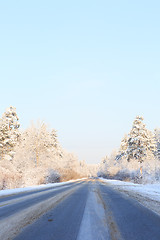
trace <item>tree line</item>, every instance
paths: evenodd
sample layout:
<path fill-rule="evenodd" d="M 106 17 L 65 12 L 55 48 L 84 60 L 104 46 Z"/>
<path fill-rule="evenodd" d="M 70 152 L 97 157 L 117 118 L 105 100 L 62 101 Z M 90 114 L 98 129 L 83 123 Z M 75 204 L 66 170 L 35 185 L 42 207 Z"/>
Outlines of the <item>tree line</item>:
<path fill-rule="evenodd" d="M 0 189 L 20 187 L 23 187 L 32 185 L 43 184 L 79 178 L 88 176 L 90 174 L 89 169 L 85 161 L 79 161 L 77 157 L 72 153 L 70 153 L 63 149 L 58 140 L 57 133 L 55 129 L 51 129 L 43 122 L 39 122 L 36 124 L 32 123 L 27 129 L 21 131 L 20 125 L 19 118 L 16 112 L 16 108 L 11 106 L 4 112 L 0 120 Z"/>
<path fill-rule="evenodd" d="M 113 152 L 110 157 L 106 156 L 103 158 L 101 163 L 100 163 L 98 175 L 108 178 L 123 180 L 132 180 L 135 182 L 151 182 L 160 180 L 160 129 L 156 128 L 153 132 L 147 129 L 145 123 L 144 125 L 144 120 L 142 116 L 137 116 L 133 122 L 132 128 L 129 133 L 124 136 L 121 142 L 120 146 L 118 150 Z"/>

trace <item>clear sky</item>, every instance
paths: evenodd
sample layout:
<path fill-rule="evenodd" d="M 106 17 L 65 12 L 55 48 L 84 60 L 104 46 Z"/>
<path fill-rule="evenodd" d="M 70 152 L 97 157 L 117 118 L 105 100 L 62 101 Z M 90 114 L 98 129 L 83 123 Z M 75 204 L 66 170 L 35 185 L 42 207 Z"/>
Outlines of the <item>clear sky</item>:
<path fill-rule="evenodd" d="M 28 127 L 31 120 L 43 120 L 58 131 L 59 141 L 64 148 L 76 154 L 80 160 L 85 160 L 89 163 L 98 163 L 106 155 L 111 153 L 112 149 L 118 148 L 124 134 L 129 132 L 135 116 L 139 114 L 144 116 L 144 120 L 148 128 L 152 130 L 156 127 L 160 127 L 160 1 L 151 0 L 112 0 L 83 0 L 79 1 L 29 0 L 25 1 L 19 0 L 0 1 L 0 114 L 2 114 L 9 105 L 16 106 L 22 128 Z"/>

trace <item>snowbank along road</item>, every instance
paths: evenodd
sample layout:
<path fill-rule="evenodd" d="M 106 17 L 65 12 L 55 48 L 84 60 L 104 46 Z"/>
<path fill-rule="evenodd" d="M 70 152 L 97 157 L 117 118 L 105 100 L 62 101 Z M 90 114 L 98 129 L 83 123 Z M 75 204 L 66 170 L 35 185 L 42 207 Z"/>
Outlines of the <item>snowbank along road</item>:
<path fill-rule="evenodd" d="M 155 200 L 152 198 L 151 210 L 149 203 L 147 206 L 143 203 L 142 198 L 138 199 L 135 195 L 130 194 L 130 190 L 124 190 L 110 181 L 106 182 L 101 180 L 91 179 L 87 179 L 54 187 L 21 193 L 9 196 L 4 196 L 0 198 L 0 240 L 14 239 L 19 240 L 102 240 L 106 239 L 111 240 L 160 240 L 160 214 L 152 209 Z M 146 203 L 145 196 L 144 199 L 144 203 Z"/>

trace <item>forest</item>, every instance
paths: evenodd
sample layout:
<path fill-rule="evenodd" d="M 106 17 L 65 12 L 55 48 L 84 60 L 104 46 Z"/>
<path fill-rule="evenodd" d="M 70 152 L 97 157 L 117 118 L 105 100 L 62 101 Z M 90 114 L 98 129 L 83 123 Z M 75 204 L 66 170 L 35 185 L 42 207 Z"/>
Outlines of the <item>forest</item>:
<path fill-rule="evenodd" d="M 58 140 L 57 133 L 55 129 L 49 129 L 47 125 L 43 122 L 39 122 L 35 124 L 31 123 L 30 127 L 24 130 L 25 131 L 20 130 L 20 122 L 16 112 L 16 108 L 11 106 L 4 112 L 0 120 L 0 189 L 23 187 L 34 185 L 44 184 L 62 181 L 67 181 L 71 179 L 76 179 L 84 177 L 91 175 L 90 170 L 85 162 L 86 161 L 79 161 L 77 157 L 72 153 L 68 152 L 62 148 Z"/>
<path fill-rule="evenodd" d="M 149 183 L 158 182 L 160 179 L 160 129 L 156 128 L 153 132 L 147 129 L 142 116 L 137 116 L 133 122 L 132 128 L 129 133 L 124 136 L 121 142 L 119 149 L 112 152 L 111 156 L 105 156 L 102 160 L 99 167 L 98 176 L 111 179 L 123 180 L 128 181 L 132 181 L 136 183 Z"/>
<path fill-rule="evenodd" d="M 119 149 L 113 151 L 109 157 L 105 156 L 99 164 L 95 165 L 90 165 L 83 161 L 79 161 L 78 157 L 64 149 L 59 142 L 56 130 L 55 129 L 51 129 L 43 122 L 31 123 L 27 129 L 21 131 L 19 118 L 16 112 L 16 108 L 11 106 L 4 112 L 0 120 L 0 189 L 15 188 L 51 183 L 86 177 L 96 176 L 111 179 L 115 179 L 135 182 L 138 183 L 152 183 L 160 180 L 160 129 L 157 128 L 152 132 L 146 128 L 143 117 L 137 116 L 134 121 L 130 132 L 123 137 Z"/>

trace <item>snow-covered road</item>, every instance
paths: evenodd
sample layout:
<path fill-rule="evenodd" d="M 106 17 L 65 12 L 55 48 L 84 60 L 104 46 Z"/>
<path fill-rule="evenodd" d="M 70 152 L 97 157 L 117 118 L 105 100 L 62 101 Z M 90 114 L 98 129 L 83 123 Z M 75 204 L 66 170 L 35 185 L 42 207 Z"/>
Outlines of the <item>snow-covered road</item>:
<path fill-rule="evenodd" d="M 93 240 L 149 240 L 160 240 L 160 216 L 152 211 L 150 205 L 146 206 L 139 196 L 146 200 L 150 199 L 150 202 L 158 202 L 159 188 L 155 186 L 151 187 L 118 181 L 89 179 L 72 183 L 62 184 L 53 188 L 36 190 L 26 193 L 20 193 L 20 198 L 16 195 L 12 195 L 10 200 L 8 196 L 0 198 L 0 239 L 7 240 L 5 239 L 28 240 L 32 239 L 37 240 Z M 10 213 L 5 210 L 10 208 Z"/>
<path fill-rule="evenodd" d="M 2 192 L 3 197 L 0 198 L 0 239 L 13 239 L 16 234 L 19 233 L 20 229 L 22 228 L 36 219 L 47 211 L 55 206 L 59 202 L 67 196 L 77 189 L 82 181 L 75 181 L 77 182 L 58 184 L 53 184 L 48 186 L 29 188 L 25 189 L 7 190 L 5 191 L 6 195 Z"/>

